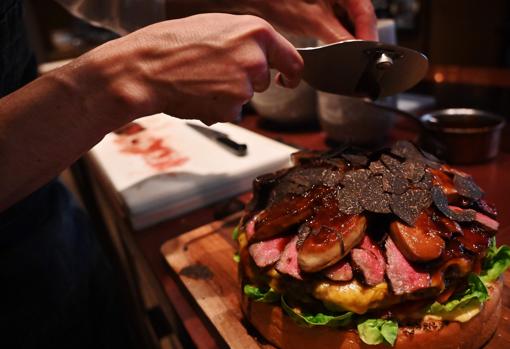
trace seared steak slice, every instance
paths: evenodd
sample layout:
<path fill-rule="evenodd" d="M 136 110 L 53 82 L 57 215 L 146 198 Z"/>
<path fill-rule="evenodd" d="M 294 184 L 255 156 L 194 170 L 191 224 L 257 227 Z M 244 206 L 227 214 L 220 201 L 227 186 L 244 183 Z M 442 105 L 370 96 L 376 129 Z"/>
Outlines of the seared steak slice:
<path fill-rule="evenodd" d="M 302 280 L 301 272 L 298 263 L 298 256 L 296 244 L 298 238 L 296 234 L 286 245 L 280 258 L 276 265 L 276 270 L 281 273 L 289 275 L 297 279 Z"/>
<path fill-rule="evenodd" d="M 266 267 L 271 265 L 277 262 L 280 258 L 285 247 L 288 243 L 290 241 L 290 237 L 278 237 L 273 239 L 259 242 L 253 244 L 249 246 L 249 252 L 258 267 Z"/>
<path fill-rule="evenodd" d="M 397 295 L 401 295 L 414 292 L 418 290 L 428 288 L 431 283 L 431 279 L 428 273 L 417 271 L 405 258 L 391 238 L 388 237 L 385 244 L 386 250 L 386 256 L 387 262 L 386 269 L 387 275 L 390 281 L 393 291 Z"/>
<path fill-rule="evenodd" d="M 353 274 L 352 267 L 346 259 L 344 259 L 339 262 L 323 270 L 324 275 L 331 280 L 336 281 L 349 281 L 353 279 Z"/>
<path fill-rule="evenodd" d="M 390 235 L 395 242 L 399 249 L 406 258 L 411 261 L 430 261 L 440 257 L 445 247 L 445 242 L 441 237 L 437 227 L 426 212 L 422 212 L 418 218 L 415 226 L 409 226 L 402 222 L 398 221 L 394 221 L 390 226 Z"/>
<path fill-rule="evenodd" d="M 382 252 L 378 246 L 372 241 L 368 235 L 365 235 L 360 246 L 351 250 L 351 255 L 352 261 L 355 267 L 360 270 L 363 275 L 365 281 L 369 286 L 373 286 L 384 281 L 385 265 L 385 261 Z"/>

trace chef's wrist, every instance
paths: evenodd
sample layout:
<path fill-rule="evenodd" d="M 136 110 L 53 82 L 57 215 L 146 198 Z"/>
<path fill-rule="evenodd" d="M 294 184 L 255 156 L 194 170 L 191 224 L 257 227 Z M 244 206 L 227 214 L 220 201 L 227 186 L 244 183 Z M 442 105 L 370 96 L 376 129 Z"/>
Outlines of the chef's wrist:
<path fill-rule="evenodd" d="M 150 95 L 149 91 L 143 83 L 143 71 L 136 56 L 136 50 L 126 50 L 124 45 L 117 45 L 113 41 L 107 44 L 114 47 L 101 47 L 86 54 L 56 72 L 55 78 L 69 95 L 75 98 L 83 117 L 87 117 L 93 122 L 101 123 L 107 132 L 117 128 L 139 117 L 155 113 L 158 109 L 154 102 L 155 98 Z M 115 46 L 120 48 L 115 51 Z"/>

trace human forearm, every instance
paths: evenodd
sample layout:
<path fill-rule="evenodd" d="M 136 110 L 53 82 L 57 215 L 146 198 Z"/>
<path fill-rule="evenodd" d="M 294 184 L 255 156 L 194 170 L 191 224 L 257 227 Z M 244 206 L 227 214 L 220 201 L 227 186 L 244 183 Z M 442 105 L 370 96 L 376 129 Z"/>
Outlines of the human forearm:
<path fill-rule="evenodd" d="M 104 78 L 92 71 L 93 67 L 81 67 L 74 65 L 67 66 L 56 72 L 43 76 L 21 89 L 1 99 L 0 106 L 0 211 L 21 199 L 57 175 L 63 169 L 71 164 L 82 154 L 101 139 L 107 132 L 120 126 L 127 120 L 127 108 L 122 106 L 126 102 L 111 97 L 112 94 L 97 86 L 107 87 L 99 81 L 92 81 Z"/>
<path fill-rule="evenodd" d="M 0 100 L 0 211 L 22 198 L 56 175 L 108 133 L 135 118 L 160 112 L 183 118 L 196 118 L 210 124 L 220 121 L 229 121 L 238 116 L 243 105 L 257 92 L 265 90 L 269 84 L 269 68 L 275 68 L 285 76 L 286 86 L 295 87 L 299 83 L 303 62 L 296 50 L 266 22 L 257 17 L 210 14 L 156 24 L 102 45 L 63 67 L 36 80 L 30 84 Z"/>

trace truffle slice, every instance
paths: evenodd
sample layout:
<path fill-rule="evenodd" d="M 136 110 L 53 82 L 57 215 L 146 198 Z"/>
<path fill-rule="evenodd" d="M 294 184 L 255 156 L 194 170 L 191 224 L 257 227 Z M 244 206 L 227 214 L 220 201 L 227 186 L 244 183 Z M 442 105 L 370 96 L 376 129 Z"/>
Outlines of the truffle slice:
<path fill-rule="evenodd" d="M 484 193 L 479 186 L 475 183 L 471 177 L 466 177 L 455 174 L 453 180 L 454 185 L 460 195 L 467 198 L 474 200 L 478 200 L 482 198 Z"/>
<path fill-rule="evenodd" d="M 392 195 L 391 200 L 391 208 L 394 214 L 396 215 L 406 223 L 411 226 L 415 226 L 414 225 L 421 212 L 429 206 L 431 202 L 431 197 L 429 192 L 425 190 L 421 189 L 411 189 L 400 195 Z"/>
<path fill-rule="evenodd" d="M 457 210 L 453 211 L 448 204 L 448 200 L 446 196 L 439 186 L 433 186 L 431 190 L 432 198 L 435 205 L 438 209 L 441 212 L 447 217 L 454 220 L 458 222 L 466 222 L 475 221 L 476 211 L 471 209 L 461 210 Z"/>

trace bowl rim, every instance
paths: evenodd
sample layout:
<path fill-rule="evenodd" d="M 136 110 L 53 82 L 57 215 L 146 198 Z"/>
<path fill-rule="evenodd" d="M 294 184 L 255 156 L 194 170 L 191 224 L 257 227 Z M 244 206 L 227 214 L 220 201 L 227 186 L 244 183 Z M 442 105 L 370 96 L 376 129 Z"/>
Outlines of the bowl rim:
<path fill-rule="evenodd" d="M 442 133 L 468 134 L 489 133 L 495 131 L 500 131 L 505 126 L 506 122 L 505 118 L 502 116 L 494 113 L 472 108 L 447 108 L 433 111 L 422 115 L 419 118 L 421 124 L 424 129 L 428 131 L 434 131 Z M 438 126 L 433 123 L 427 122 L 427 120 L 438 119 L 436 118 L 443 115 L 475 115 L 484 117 L 495 121 L 495 124 L 490 126 L 474 127 L 444 127 Z"/>

